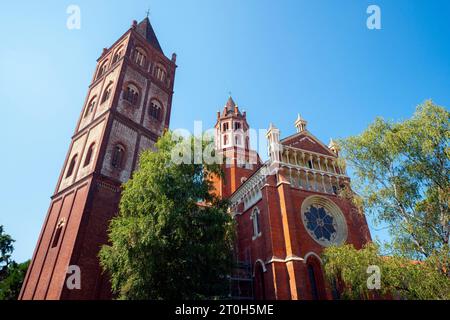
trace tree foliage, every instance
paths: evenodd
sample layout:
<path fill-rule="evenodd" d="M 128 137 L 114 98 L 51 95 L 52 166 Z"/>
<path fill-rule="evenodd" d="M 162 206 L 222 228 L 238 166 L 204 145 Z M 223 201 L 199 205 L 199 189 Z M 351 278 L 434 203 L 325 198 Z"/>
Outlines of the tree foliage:
<path fill-rule="evenodd" d="M 450 225 L 449 196 L 450 192 L 450 164 L 449 160 L 450 150 L 449 111 L 428 101 L 418 107 L 412 118 L 397 123 L 378 118 L 361 134 L 340 141 L 343 156 L 353 169 L 356 177 L 356 188 L 366 212 L 372 213 L 377 221 L 388 225 L 393 241 L 388 248 L 390 252 L 414 259 L 423 259 L 434 255 L 442 250 L 448 250 Z"/>
<path fill-rule="evenodd" d="M 29 260 L 20 264 L 13 261 L 9 266 L 4 278 L 0 282 L 0 300 L 16 300 L 19 296 L 22 285 L 30 262 Z"/>
<path fill-rule="evenodd" d="M 14 300 L 18 298 L 20 291 L 29 263 L 29 261 L 19 264 L 12 260 L 11 256 L 14 250 L 13 244 L 15 240 L 13 240 L 11 236 L 5 233 L 2 225 L 0 225 L 0 300 Z"/>
<path fill-rule="evenodd" d="M 14 249 L 13 244 L 14 240 L 11 237 L 11 236 L 5 233 L 2 225 L 0 225 L 0 282 L 2 279 L 2 274 L 5 274 L 11 262 L 11 255 Z"/>
<path fill-rule="evenodd" d="M 101 265 L 110 276 L 113 290 L 119 299 L 199 299 L 210 298 L 226 295 L 228 288 L 227 276 L 232 266 L 231 251 L 233 243 L 233 226 L 231 218 L 227 213 L 227 203 L 218 199 L 211 192 L 212 188 L 211 177 L 221 174 L 220 165 L 200 163 L 175 164 L 171 156 L 182 139 L 168 131 L 157 143 L 155 152 L 145 150 L 140 157 L 139 168 L 124 186 L 118 216 L 112 220 L 109 229 L 110 245 L 103 247 L 100 252 Z M 190 141 L 184 152 L 193 152 L 194 138 L 184 138 Z"/>
<path fill-rule="evenodd" d="M 392 298 L 397 299 L 439 299 L 446 300 L 450 299 L 450 279 L 441 272 L 442 262 L 448 263 L 448 252 L 440 252 L 442 255 L 434 255 L 422 262 L 415 261 L 399 256 L 393 256 L 385 257 L 381 256 L 377 246 L 370 242 L 363 249 L 357 250 L 351 245 L 326 248 L 323 254 L 324 267 L 326 276 L 330 281 L 338 280 L 343 290 L 341 298 L 348 299 Z M 378 266 L 380 270 L 380 289 L 369 289 L 367 283 L 370 275 L 367 271 L 369 266 Z"/>

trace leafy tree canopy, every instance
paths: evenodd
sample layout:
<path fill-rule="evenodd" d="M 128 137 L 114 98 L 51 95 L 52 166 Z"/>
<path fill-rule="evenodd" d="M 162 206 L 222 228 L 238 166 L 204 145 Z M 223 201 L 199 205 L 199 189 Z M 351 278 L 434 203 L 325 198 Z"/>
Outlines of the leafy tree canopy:
<path fill-rule="evenodd" d="M 8 271 L 5 278 L 0 282 L 0 300 L 16 300 L 19 296 L 20 292 L 30 261 L 26 261 L 26 262 L 18 264 L 19 263 L 13 262 L 8 266 Z"/>
<path fill-rule="evenodd" d="M 2 225 L 0 225 L 0 300 L 14 300 L 18 298 L 20 291 L 29 263 L 29 261 L 19 264 L 12 260 L 11 256 L 14 250 L 13 243 L 14 241 L 11 236 L 5 233 Z"/>
<path fill-rule="evenodd" d="M 450 213 L 449 209 L 450 199 L 450 149 L 449 112 L 443 107 L 437 106 L 432 101 L 428 101 L 418 107 L 412 118 L 397 123 L 378 118 L 363 133 L 340 141 L 343 156 L 354 171 L 356 189 L 360 197 L 359 201 L 367 212 L 372 213 L 377 221 L 388 225 L 393 241 L 387 248 L 390 254 L 397 254 L 414 259 L 423 259 L 432 256 L 442 250 L 448 250 L 450 225 Z"/>
<path fill-rule="evenodd" d="M 168 131 L 157 143 L 155 152 L 146 151 L 141 154 L 139 168 L 124 186 L 118 216 L 112 220 L 109 229 L 110 245 L 102 248 L 100 254 L 101 264 L 111 277 L 112 288 L 119 299 L 197 299 L 210 298 L 226 295 L 228 288 L 227 277 L 232 266 L 231 251 L 233 243 L 233 226 L 231 218 L 227 213 L 227 203 L 216 198 L 212 192 L 211 177 L 222 174 L 218 164 L 193 163 L 177 164 L 172 158 L 174 153 L 188 153 L 194 151 L 194 142 L 200 143 L 201 151 L 206 149 L 209 142 L 200 142 L 192 137 L 183 139 Z M 181 141 L 185 141 L 185 148 L 178 148 Z"/>
<path fill-rule="evenodd" d="M 14 240 L 12 239 L 10 235 L 6 234 L 2 225 L 0 225 L 0 282 L 6 275 L 6 273 L 9 266 L 11 262 L 11 255 L 14 249 L 13 244 Z"/>
<path fill-rule="evenodd" d="M 326 276 L 331 282 L 337 280 L 341 285 L 343 299 L 357 299 L 382 298 L 390 297 L 404 299 L 439 299 L 446 300 L 450 299 L 450 279 L 440 271 L 443 264 L 448 264 L 449 252 L 440 251 L 440 255 L 433 255 L 423 262 L 412 261 L 406 258 L 398 256 L 383 257 L 375 244 L 369 243 L 363 249 L 357 250 L 351 245 L 326 248 L 323 254 L 324 267 Z M 369 286 L 371 270 L 368 274 L 368 266 L 378 266 L 380 273 L 380 284 L 379 289 L 374 289 Z"/>

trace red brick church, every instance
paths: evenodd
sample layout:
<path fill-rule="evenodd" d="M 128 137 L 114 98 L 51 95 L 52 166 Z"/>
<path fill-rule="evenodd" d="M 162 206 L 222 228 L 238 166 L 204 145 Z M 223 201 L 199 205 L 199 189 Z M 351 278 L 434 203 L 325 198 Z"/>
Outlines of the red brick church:
<path fill-rule="evenodd" d="M 151 148 L 164 131 L 169 128 L 177 55 L 165 56 L 148 18 L 138 23 L 134 21 L 130 29 L 100 55 L 67 155 L 20 294 L 20 299 L 111 299 L 110 285 L 106 276 L 102 273 L 97 256 L 101 246 L 107 242 L 107 224 L 117 212 L 120 199 L 121 184 L 128 180 L 136 167 L 139 155 L 142 150 Z M 241 111 L 230 97 L 221 113 L 217 113 L 216 134 L 216 148 L 229 159 L 223 166 L 225 178 L 215 181 L 216 193 L 231 200 L 230 212 L 237 221 L 236 259 L 242 264 L 241 271 L 231 277 L 231 297 L 236 298 L 275 299 L 333 299 L 333 288 L 325 282 L 320 257 L 323 248 L 332 244 L 351 243 L 359 248 L 371 238 L 365 218 L 349 201 L 337 195 L 339 190 L 349 185 L 349 179 L 338 159 L 338 147 L 332 142 L 327 147 L 308 131 L 306 121 L 299 116 L 295 123 L 296 133 L 285 138 L 280 138 L 280 131 L 271 124 L 267 133 L 269 158 L 264 164 L 257 153 L 250 148 L 249 126 L 246 113 Z M 81 271 L 81 289 L 70 289 L 66 287 L 67 270 L 70 265 L 79 266 Z"/>

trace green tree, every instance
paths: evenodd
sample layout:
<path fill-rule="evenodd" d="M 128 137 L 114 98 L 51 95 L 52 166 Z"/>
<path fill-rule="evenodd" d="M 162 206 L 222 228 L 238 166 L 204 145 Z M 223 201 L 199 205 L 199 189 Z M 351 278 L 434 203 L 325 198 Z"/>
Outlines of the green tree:
<path fill-rule="evenodd" d="M 26 274 L 30 261 L 28 261 L 19 264 L 13 261 L 9 266 L 8 271 L 6 276 L 0 283 L 0 300 L 16 300 L 18 297 Z"/>
<path fill-rule="evenodd" d="M 436 105 L 431 101 L 427 101 L 418 107 L 412 118 L 397 123 L 378 118 L 361 134 L 340 141 L 343 156 L 354 171 L 358 199 L 365 211 L 373 215 L 377 222 L 387 225 L 393 240 L 387 247 L 389 254 L 396 254 L 413 259 L 424 259 L 448 250 L 450 226 L 450 196 L 450 149 L 449 112 L 444 108 Z M 449 270 L 449 265 L 442 270 Z"/>
<path fill-rule="evenodd" d="M 423 262 L 411 261 L 410 259 L 398 256 L 383 257 L 375 244 L 369 242 L 363 249 L 357 250 L 351 245 L 326 248 L 323 254 L 324 267 L 326 276 L 329 281 L 337 281 L 341 286 L 343 299 L 357 299 L 384 298 L 388 297 L 406 299 L 439 299 L 446 300 L 450 299 L 450 279 L 442 273 L 436 260 L 448 259 L 448 252 L 440 256 L 433 256 Z M 378 266 L 380 273 L 380 284 L 379 289 L 370 289 L 367 283 L 369 277 L 372 273 L 367 271 L 369 266 Z"/>
<path fill-rule="evenodd" d="M 6 277 L 8 269 L 12 261 L 11 260 L 11 255 L 14 249 L 13 244 L 14 240 L 12 239 L 10 235 L 6 234 L 2 225 L 0 225 L 0 281 Z"/>
<path fill-rule="evenodd" d="M 12 260 L 11 256 L 14 250 L 13 244 L 15 240 L 9 235 L 4 232 L 3 226 L 0 225 L 0 300 L 14 300 L 18 298 L 20 291 L 29 263 L 29 261 L 19 264 Z"/>
<path fill-rule="evenodd" d="M 224 296 L 228 289 L 227 276 L 232 265 L 231 253 L 233 244 L 234 230 L 231 217 L 227 213 L 228 204 L 212 195 L 212 176 L 221 174 L 220 166 L 216 164 L 194 163 L 177 164 L 172 158 L 173 154 L 180 153 L 186 155 L 193 151 L 195 139 L 189 137 L 183 140 L 188 142 L 182 150 L 177 149 L 183 139 L 168 132 L 156 143 L 156 152 L 146 151 L 140 156 L 139 168 L 124 186 L 118 216 L 112 220 L 109 229 L 110 245 L 103 247 L 100 252 L 101 265 L 110 276 L 113 290 L 119 299 L 204 299 Z M 199 146 L 206 151 L 207 142 Z"/>

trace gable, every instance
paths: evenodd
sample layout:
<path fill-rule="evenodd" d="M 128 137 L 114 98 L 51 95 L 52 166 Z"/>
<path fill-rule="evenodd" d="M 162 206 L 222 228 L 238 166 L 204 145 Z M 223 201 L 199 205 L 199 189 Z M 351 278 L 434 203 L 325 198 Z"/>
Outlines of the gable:
<path fill-rule="evenodd" d="M 326 155 L 335 156 L 335 154 L 329 150 L 327 146 L 326 146 L 318 139 L 307 131 L 305 132 L 301 132 L 281 140 L 282 145 L 284 145 L 309 151 L 320 153 Z"/>

